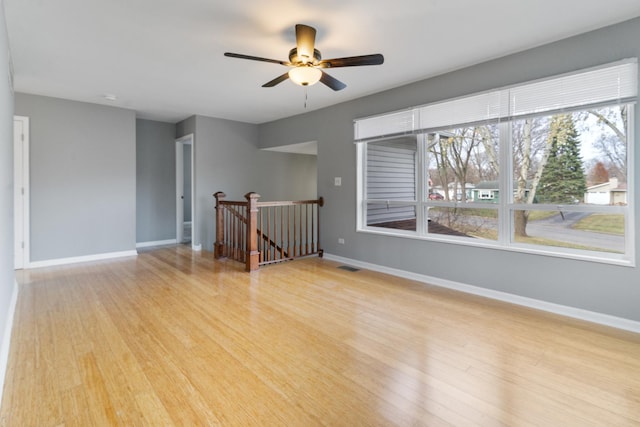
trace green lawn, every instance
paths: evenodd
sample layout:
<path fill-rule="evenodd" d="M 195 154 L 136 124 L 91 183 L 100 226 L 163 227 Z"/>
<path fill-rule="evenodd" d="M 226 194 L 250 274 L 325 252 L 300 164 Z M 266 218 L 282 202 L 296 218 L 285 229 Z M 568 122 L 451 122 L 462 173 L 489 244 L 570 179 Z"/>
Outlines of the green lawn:
<path fill-rule="evenodd" d="M 584 218 L 573 225 L 573 228 L 579 230 L 596 232 L 624 236 L 624 215 L 620 214 L 593 214 Z"/>
<path fill-rule="evenodd" d="M 620 251 L 611 250 L 600 248 L 574 244 L 572 243 L 560 241 L 538 237 L 529 237 L 531 236 L 524 237 L 520 236 L 516 236 L 515 239 L 516 242 L 543 246 L 550 246 L 567 248 L 583 250 L 594 251 L 608 252 L 615 253 L 624 253 Z"/>
<path fill-rule="evenodd" d="M 445 211 L 449 210 L 453 211 L 458 209 L 461 214 L 472 216 L 470 215 L 486 218 L 497 218 L 498 214 L 498 210 L 494 209 L 461 207 L 459 208 L 449 208 L 431 207 L 430 209 L 434 212 Z M 560 214 L 556 211 L 529 211 L 529 216 L 528 220 L 531 221 L 539 220 L 548 218 Z"/>

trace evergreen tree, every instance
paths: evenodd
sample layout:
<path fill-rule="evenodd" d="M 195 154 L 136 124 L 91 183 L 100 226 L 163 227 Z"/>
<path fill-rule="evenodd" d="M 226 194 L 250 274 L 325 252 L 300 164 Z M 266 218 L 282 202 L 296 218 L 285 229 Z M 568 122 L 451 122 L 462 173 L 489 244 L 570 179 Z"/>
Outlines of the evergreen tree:
<path fill-rule="evenodd" d="M 550 144 L 550 155 L 541 175 L 537 193 L 538 203 L 557 203 L 568 204 L 583 200 L 586 189 L 585 174 L 581 157 L 579 136 L 571 114 L 561 114 L 553 117 L 550 124 L 550 130 L 547 143 Z"/>

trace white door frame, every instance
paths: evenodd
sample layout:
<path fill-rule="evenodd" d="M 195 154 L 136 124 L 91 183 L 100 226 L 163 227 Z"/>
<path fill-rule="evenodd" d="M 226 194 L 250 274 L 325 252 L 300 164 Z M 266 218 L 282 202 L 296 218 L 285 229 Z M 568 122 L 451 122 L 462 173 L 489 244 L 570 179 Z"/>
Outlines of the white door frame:
<path fill-rule="evenodd" d="M 14 146 L 14 269 L 23 269 L 29 266 L 30 262 L 30 210 L 29 155 L 29 118 L 22 116 L 14 116 L 14 134 L 13 138 Z"/>
<path fill-rule="evenodd" d="M 194 133 L 183 136 L 175 140 L 176 144 L 176 235 L 176 239 L 178 244 L 182 242 L 183 236 L 184 208 L 183 194 L 184 182 L 184 145 L 191 145 L 191 157 L 190 161 L 191 165 L 191 212 L 192 232 L 191 245 L 193 250 L 201 250 L 201 245 L 196 243 L 197 230 L 197 226 L 195 204 L 195 175 L 194 160 L 195 146 Z"/>

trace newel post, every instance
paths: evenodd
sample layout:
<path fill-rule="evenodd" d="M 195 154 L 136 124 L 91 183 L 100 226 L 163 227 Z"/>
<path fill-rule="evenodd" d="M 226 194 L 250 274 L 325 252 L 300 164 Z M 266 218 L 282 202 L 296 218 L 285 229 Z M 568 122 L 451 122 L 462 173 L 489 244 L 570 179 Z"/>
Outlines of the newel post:
<path fill-rule="evenodd" d="M 216 201 L 216 240 L 214 250 L 214 255 L 215 259 L 219 259 L 224 257 L 224 215 L 223 208 L 220 202 L 223 201 L 226 196 L 224 192 L 219 191 L 214 194 Z"/>
<path fill-rule="evenodd" d="M 317 244 L 318 254 L 321 259 L 323 256 L 323 249 L 321 248 L 320 239 L 320 207 L 324 207 L 324 200 L 321 196 L 318 200 L 318 207 L 317 228 Z"/>
<path fill-rule="evenodd" d="M 246 233 L 247 231 L 246 240 L 246 266 L 245 270 L 249 272 L 259 269 L 259 256 L 257 236 L 258 199 L 261 197 L 258 193 L 250 192 L 245 195 L 247 202 L 247 224 Z"/>

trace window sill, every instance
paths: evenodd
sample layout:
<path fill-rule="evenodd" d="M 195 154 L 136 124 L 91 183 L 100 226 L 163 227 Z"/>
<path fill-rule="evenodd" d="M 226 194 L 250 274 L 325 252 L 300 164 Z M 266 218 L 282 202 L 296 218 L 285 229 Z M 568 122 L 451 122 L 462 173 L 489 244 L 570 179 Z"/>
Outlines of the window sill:
<path fill-rule="evenodd" d="M 480 248 L 542 256 L 608 264 L 626 267 L 635 267 L 635 261 L 624 255 L 620 254 L 613 255 L 605 252 L 597 252 L 589 253 L 581 251 L 580 253 L 573 251 L 565 251 L 560 248 L 546 247 L 540 248 L 525 244 L 518 243 L 514 243 L 508 246 L 499 242 L 472 240 L 468 238 L 462 238 L 454 236 L 443 237 L 438 235 L 421 235 L 416 232 L 406 231 L 399 232 L 395 231 L 386 231 L 378 228 L 370 227 L 364 227 L 356 230 L 356 232 L 391 237 L 406 238 L 431 242 L 467 246 Z"/>

